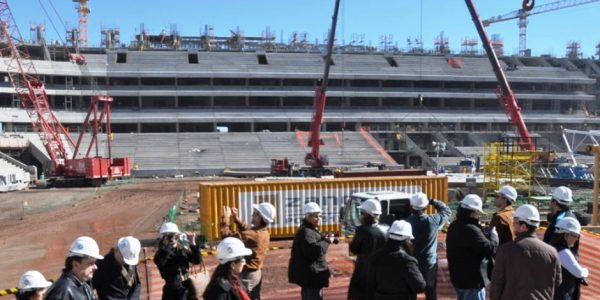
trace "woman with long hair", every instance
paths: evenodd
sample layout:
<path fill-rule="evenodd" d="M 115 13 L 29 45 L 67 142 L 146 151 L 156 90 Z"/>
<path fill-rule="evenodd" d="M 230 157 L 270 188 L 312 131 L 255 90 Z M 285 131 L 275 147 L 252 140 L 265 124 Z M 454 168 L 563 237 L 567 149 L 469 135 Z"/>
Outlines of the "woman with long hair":
<path fill-rule="evenodd" d="M 246 262 L 245 257 L 252 254 L 252 250 L 246 248 L 241 240 L 233 237 L 229 237 L 222 240 L 217 247 L 217 257 L 219 264 L 214 271 L 203 296 L 207 300 L 251 300 L 248 295 L 240 285 L 238 277 L 242 271 Z"/>
<path fill-rule="evenodd" d="M 560 285 L 555 288 L 554 295 L 554 300 L 575 300 L 579 299 L 579 289 L 582 282 L 584 283 L 589 274 L 589 270 L 579 265 L 577 258 L 573 252 L 573 248 L 580 237 L 581 227 L 577 219 L 572 217 L 564 217 L 558 221 L 555 227 L 556 229 L 549 244 L 555 247 L 559 255 L 559 258 L 562 269 L 562 281 Z"/>
<path fill-rule="evenodd" d="M 414 239 L 411 224 L 403 220 L 393 222 L 388 232 L 388 238 L 386 244 L 380 249 L 373 253 L 370 259 L 368 267 L 367 288 L 366 296 L 370 299 L 378 300 L 397 299 L 416 299 L 418 293 L 424 291 L 425 285 L 425 281 L 419 269 L 417 260 L 412 256 L 413 250 L 413 245 L 410 239 Z"/>
<path fill-rule="evenodd" d="M 42 300 L 48 287 L 51 286 L 52 283 L 46 280 L 40 272 L 33 270 L 24 273 L 21 277 L 18 284 L 18 292 L 16 295 L 16 300 Z"/>

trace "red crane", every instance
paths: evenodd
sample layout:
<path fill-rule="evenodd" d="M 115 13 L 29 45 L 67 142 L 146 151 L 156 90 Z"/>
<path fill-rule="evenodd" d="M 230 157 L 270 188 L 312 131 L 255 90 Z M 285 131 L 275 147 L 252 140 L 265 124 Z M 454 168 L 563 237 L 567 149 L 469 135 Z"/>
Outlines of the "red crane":
<path fill-rule="evenodd" d="M 130 165 L 129 158 L 111 158 L 110 143 L 111 139 L 110 128 L 110 108 L 113 98 L 108 96 L 93 96 L 76 145 L 68 130 L 61 123 L 51 110 L 43 81 L 39 78 L 38 74 L 9 8 L 7 0 L 0 0 L 0 34 L 2 41 L 0 48 L 0 54 L 4 59 L 6 70 L 20 100 L 22 106 L 26 111 L 32 121 L 33 129 L 39 134 L 40 138 L 50 157 L 50 164 L 44 168 L 50 179 L 56 184 L 74 184 L 79 185 L 84 183 L 98 185 L 108 179 L 130 175 Z M 98 157 L 98 135 L 101 130 L 105 118 L 109 158 Z M 84 157 L 78 157 L 78 151 L 84 135 L 90 129 L 93 138 Z M 67 147 L 60 136 L 64 136 L 69 145 L 74 148 L 73 154 L 69 158 Z M 94 144 L 96 148 L 96 156 L 89 155 Z M 100 111 L 99 105 L 104 106 Z"/>
<path fill-rule="evenodd" d="M 332 61 L 331 59 L 335 37 L 340 0 L 336 0 L 334 8 L 334 12 L 332 18 L 332 25 L 328 37 L 327 51 L 324 59 L 325 65 L 323 77 L 317 84 L 315 88 L 314 109 L 310 128 L 311 132 L 310 138 L 308 144 L 311 148 L 311 152 L 306 154 L 304 159 L 306 167 L 303 167 L 299 170 L 292 170 L 293 167 L 286 158 L 282 160 L 273 159 L 271 166 L 271 175 L 285 175 L 290 176 L 299 171 L 305 171 L 312 176 L 333 175 L 333 170 L 324 167 L 328 165 L 328 160 L 320 152 L 320 146 L 322 142 L 320 137 L 321 129 L 326 101 L 326 91 L 327 91 L 330 68 Z"/>
<path fill-rule="evenodd" d="M 471 16 L 481 40 L 498 82 L 498 87 L 496 92 L 506 112 L 510 122 L 517 127 L 520 147 L 527 150 L 534 151 L 535 149 L 532 138 L 529 132 L 521 114 L 521 110 L 510 86 L 502 69 L 498 59 L 485 30 L 482 22 L 472 0 L 465 0 Z M 529 0 L 523 0 L 523 10 L 530 10 L 534 8 L 533 1 L 531 5 L 528 5 Z"/>

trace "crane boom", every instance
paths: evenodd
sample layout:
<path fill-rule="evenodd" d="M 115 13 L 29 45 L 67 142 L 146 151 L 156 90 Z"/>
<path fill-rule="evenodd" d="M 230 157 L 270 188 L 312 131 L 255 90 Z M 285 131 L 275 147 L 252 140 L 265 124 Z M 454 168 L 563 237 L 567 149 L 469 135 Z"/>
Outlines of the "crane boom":
<path fill-rule="evenodd" d="M 510 122 L 516 126 L 519 136 L 519 141 L 521 148 L 533 151 L 535 148 L 531 137 L 521 114 L 521 110 L 505 75 L 501 67 L 498 59 L 485 30 L 481 20 L 472 0 L 465 0 L 467 6 L 490 62 L 498 82 L 497 94 L 506 112 Z"/>
<path fill-rule="evenodd" d="M 1 50 L 1 54 L 3 58 L 7 73 L 20 100 L 22 106 L 26 111 L 32 122 L 34 130 L 38 132 L 42 142 L 48 153 L 52 161 L 59 162 L 63 162 L 67 157 L 67 149 L 59 135 L 63 134 L 71 145 L 75 145 L 67 131 L 60 122 L 50 108 L 43 81 L 38 78 L 36 69 L 26 47 L 19 42 L 23 40 L 8 5 L 7 0 L 0 0 L 0 31 L 4 44 Z"/>
<path fill-rule="evenodd" d="M 562 0 L 542 5 L 536 6 L 532 9 L 528 11 L 525 9 L 521 9 L 502 15 L 496 16 L 483 20 L 482 22 L 484 26 L 489 26 L 490 24 L 505 21 L 529 16 L 543 13 L 562 9 L 576 6 L 590 3 L 600 1 L 600 0 Z"/>
<path fill-rule="evenodd" d="M 32 122 L 34 130 L 38 133 L 43 144 L 49 155 L 51 164 L 45 169 L 52 179 L 63 180 L 60 184 L 72 184 L 66 182 L 72 180 L 78 184 L 82 179 L 86 183 L 97 185 L 109 178 L 129 176 L 130 172 L 129 158 L 110 158 L 110 105 L 113 99 L 109 96 L 93 96 L 83 126 L 76 145 L 69 133 L 51 110 L 43 81 L 39 77 L 36 69 L 11 12 L 7 0 L 0 0 L 0 53 L 8 75 L 22 106 L 26 111 Z M 97 136 L 102 126 L 104 118 L 106 121 L 106 127 L 109 158 L 99 157 Z M 89 145 L 85 156 L 78 158 L 78 150 L 81 145 L 83 136 L 89 129 L 92 134 L 92 140 Z M 68 157 L 67 147 L 63 142 L 63 135 L 71 147 L 75 147 L 72 157 Z M 92 145 L 96 145 L 96 153 L 92 157 L 91 152 Z M 99 114 L 98 109 L 99 104 L 103 104 L 103 110 Z"/>
<path fill-rule="evenodd" d="M 336 0 L 334 8 L 334 12 L 332 18 L 332 23 L 328 38 L 327 51 L 324 58 L 325 64 L 323 77 L 317 85 L 315 89 L 314 110 L 311 125 L 311 134 L 309 142 L 309 146 L 311 146 L 311 152 L 306 154 L 305 159 L 305 164 L 314 168 L 321 168 L 329 163 L 327 161 L 320 153 L 320 147 L 321 143 L 320 136 L 320 132 L 323 121 L 323 118 L 326 101 L 326 94 L 330 70 L 333 47 L 335 36 L 340 0 Z"/>

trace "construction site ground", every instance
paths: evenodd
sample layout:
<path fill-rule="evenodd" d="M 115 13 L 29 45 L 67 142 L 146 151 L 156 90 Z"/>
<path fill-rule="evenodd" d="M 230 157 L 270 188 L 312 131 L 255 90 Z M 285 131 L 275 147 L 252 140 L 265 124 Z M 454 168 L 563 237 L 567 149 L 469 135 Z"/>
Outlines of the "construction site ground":
<path fill-rule="evenodd" d="M 53 280 L 60 275 L 68 247 L 77 236 L 89 235 L 98 241 L 102 253 L 106 253 L 120 236 L 133 235 L 142 240 L 148 260 L 140 262 L 139 268 L 143 289 L 143 299 L 160 299 L 163 282 L 151 259 L 158 228 L 172 206 L 176 204 L 181 212 L 175 219 L 182 227 L 193 229 L 197 220 L 195 197 L 199 179 L 185 179 L 172 180 L 146 180 L 108 187 L 35 190 L 0 194 L 0 290 L 15 287 L 19 277 L 26 270 L 37 269 Z M 287 264 L 289 259 L 291 240 L 273 241 L 272 245 L 281 248 L 269 252 L 265 263 L 262 299 L 299 299 L 300 292 L 297 286 L 287 283 Z M 331 246 L 327 256 L 333 275 L 329 288 L 324 289 L 324 299 L 346 299 L 346 293 L 353 266 L 353 260 L 348 255 L 347 243 Z M 583 299 L 594 299 L 600 292 L 600 270 L 596 266 L 600 265 L 600 237 L 586 233 L 582 237 L 580 255 L 582 264 L 590 269 L 590 286 L 582 288 Z M 445 236 L 440 233 L 438 288 L 439 299 L 454 299 L 455 295 L 449 280 L 444 244 Z M 218 263 L 213 255 L 205 255 L 203 259 L 208 270 L 212 270 Z"/>

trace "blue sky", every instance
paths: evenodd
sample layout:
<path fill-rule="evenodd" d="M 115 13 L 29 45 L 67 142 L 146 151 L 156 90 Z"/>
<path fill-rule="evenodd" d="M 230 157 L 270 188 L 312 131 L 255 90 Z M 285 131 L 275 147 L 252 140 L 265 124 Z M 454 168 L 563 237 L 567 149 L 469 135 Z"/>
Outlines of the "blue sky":
<path fill-rule="evenodd" d="M 205 24 L 213 25 L 218 36 L 227 36 L 239 26 L 246 36 L 259 36 L 268 28 L 276 34 L 277 40 L 287 42 L 293 32 L 307 32 L 311 41 L 322 40 L 330 26 L 334 0 L 229 0 L 207 1 L 173 0 L 169 1 L 141 0 L 89 0 L 90 11 L 88 29 L 91 45 L 100 45 L 100 26 L 121 28 L 121 42 L 129 42 L 138 31 L 141 23 L 153 34 L 158 34 L 164 29 L 168 31 L 172 23 L 177 25 L 181 35 L 199 35 Z M 338 39 L 348 43 L 358 36 L 364 36 L 364 44 L 378 45 L 382 35 L 391 35 L 395 43 L 402 49 L 406 48 L 406 39 L 422 37 L 425 48 L 432 49 L 435 37 L 443 31 L 454 51 L 459 51 L 462 38 L 478 38 L 464 1 L 458 0 L 342 0 L 337 33 Z M 529 20 L 527 43 L 534 55 L 549 54 L 560 57 L 564 56 L 567 42 L 572 40 L 581 42 L 584 58 L 595 54 L 597 45 L 600 41 L 600 1 L 598 2 L 532 16 Z M 29 38 L 28 27 L 34 23 L 45 23 L 48 39 L 56 39 L 56 34 L 40 5 L 41 1 L 50 13 L 62 36 L 64 36 L 64 28 L 49 6 L 49 0 L 8 0 L 10 7 L 24 37 Z M 509 54 L 518 52 L 518 28 L 516 19 L 488 26 L 488 34 L 499 34 L 504 39 L 505 51 Z M 474 0 L 483 19 L 520 9 L 521 0 Z M 70 27 L 77 26 L 79 19 L 72 0 L 51 0 L 65 23 Z M 537 6 L 557 0 L 537 0 Z"/>

